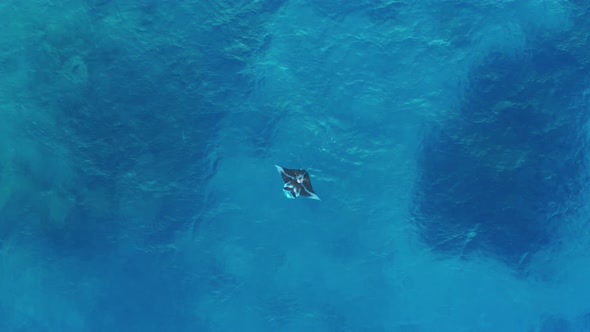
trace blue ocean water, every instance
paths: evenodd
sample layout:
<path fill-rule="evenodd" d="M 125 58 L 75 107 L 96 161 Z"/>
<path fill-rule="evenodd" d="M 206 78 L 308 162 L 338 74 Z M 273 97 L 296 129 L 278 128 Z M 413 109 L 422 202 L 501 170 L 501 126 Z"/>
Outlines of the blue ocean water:
<path fill-rule="evenodd" d="M 588 144 L 590 100 L 590 3 L 570 0 L 406 0 L 369 0 L 149 1 L 96 0 L 61 2 L 4 0 L 0 4 L 0 226 L 0 331 L 406 331 L 590 331 L 590 225 Z M 320 200 L 285 199 L 275 166 L 307 169 Z"/>

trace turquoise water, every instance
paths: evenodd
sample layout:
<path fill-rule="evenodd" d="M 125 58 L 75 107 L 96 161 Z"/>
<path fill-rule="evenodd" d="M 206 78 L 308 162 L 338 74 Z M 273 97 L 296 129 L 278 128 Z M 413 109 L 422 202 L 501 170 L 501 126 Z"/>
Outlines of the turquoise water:
<path fill-rule="evenodd" d="M 149 1 L 139 4 L 118 0 L 56 2 L 7 0 L 0 3 L 0 217 L 0 331 L 291 331 L 590 331 L 590 230 L 588 144 L 590 3 L 563 0 L 445 1 L 262 0 L 258 1 Z M 275 165 L 308 171 L 319 200 L 285 198 Z"/>

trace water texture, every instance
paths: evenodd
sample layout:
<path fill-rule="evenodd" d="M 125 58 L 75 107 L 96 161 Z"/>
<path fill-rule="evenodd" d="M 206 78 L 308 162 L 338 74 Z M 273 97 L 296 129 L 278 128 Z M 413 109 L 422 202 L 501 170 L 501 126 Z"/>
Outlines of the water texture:
<path fill-rule="evenodd" d="M 590 3 L 570 0 L 407 0 L 367 0 L 147 1 L 136 3 L 117 0 L 72 1 L 8 0 L 0 2 L 0 326 L 1 331 L 406 331 L 590 331 L 590 231 L 588 129 L 590 106 Z M 320 200 L 285 199 L 275 166 L 307 169 Z"/>

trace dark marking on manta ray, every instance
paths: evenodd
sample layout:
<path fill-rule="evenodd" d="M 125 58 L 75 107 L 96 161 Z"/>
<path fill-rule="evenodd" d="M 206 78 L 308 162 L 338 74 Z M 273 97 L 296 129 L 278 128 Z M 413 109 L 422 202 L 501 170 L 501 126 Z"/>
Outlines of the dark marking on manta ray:
<path fill-rule="evenodd" d="M 287 198 L 294 199 L 300 196 L 302 196 L 317 200 L 321 200 L 314 192 L 311 183 L 309 174 L 307 170 L 299 169 L 289 169 L 274 165 L 284 181 L 283 192 Z"/>

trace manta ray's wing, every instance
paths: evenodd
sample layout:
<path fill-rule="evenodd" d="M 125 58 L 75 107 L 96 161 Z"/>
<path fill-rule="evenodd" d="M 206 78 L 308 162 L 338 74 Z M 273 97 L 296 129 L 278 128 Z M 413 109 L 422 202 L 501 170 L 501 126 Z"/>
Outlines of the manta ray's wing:
<path fill-rule="evenodd" d="M 285 183 L 289 181 L 296 180 L 297 176 L 302 174 L 309 179 L 309 177 L 306 170 L 298 169 L 290 169 L 281 167 L 277 165 L 275 165 L 276 168 L 279 173 L 282 177 Z"/>
<path fill-rule="evenodd" d="M 290 181 L 294 181 L 296 175 L 287 173 L 287 171 L 292 171 L 288 169 L 285 169 L 277 165 L 274 165 L 281 176 L 284 182 L 284 183 L 288 183 Z"/>
<path fill-rule="evenodd" d="M 300 194 L 301 196 L 305 196 L 312 199 L 319 200 L 321 199 L 314 193 L 311 183 L 310 178 L 308 173 L 305 173 Z"/>

